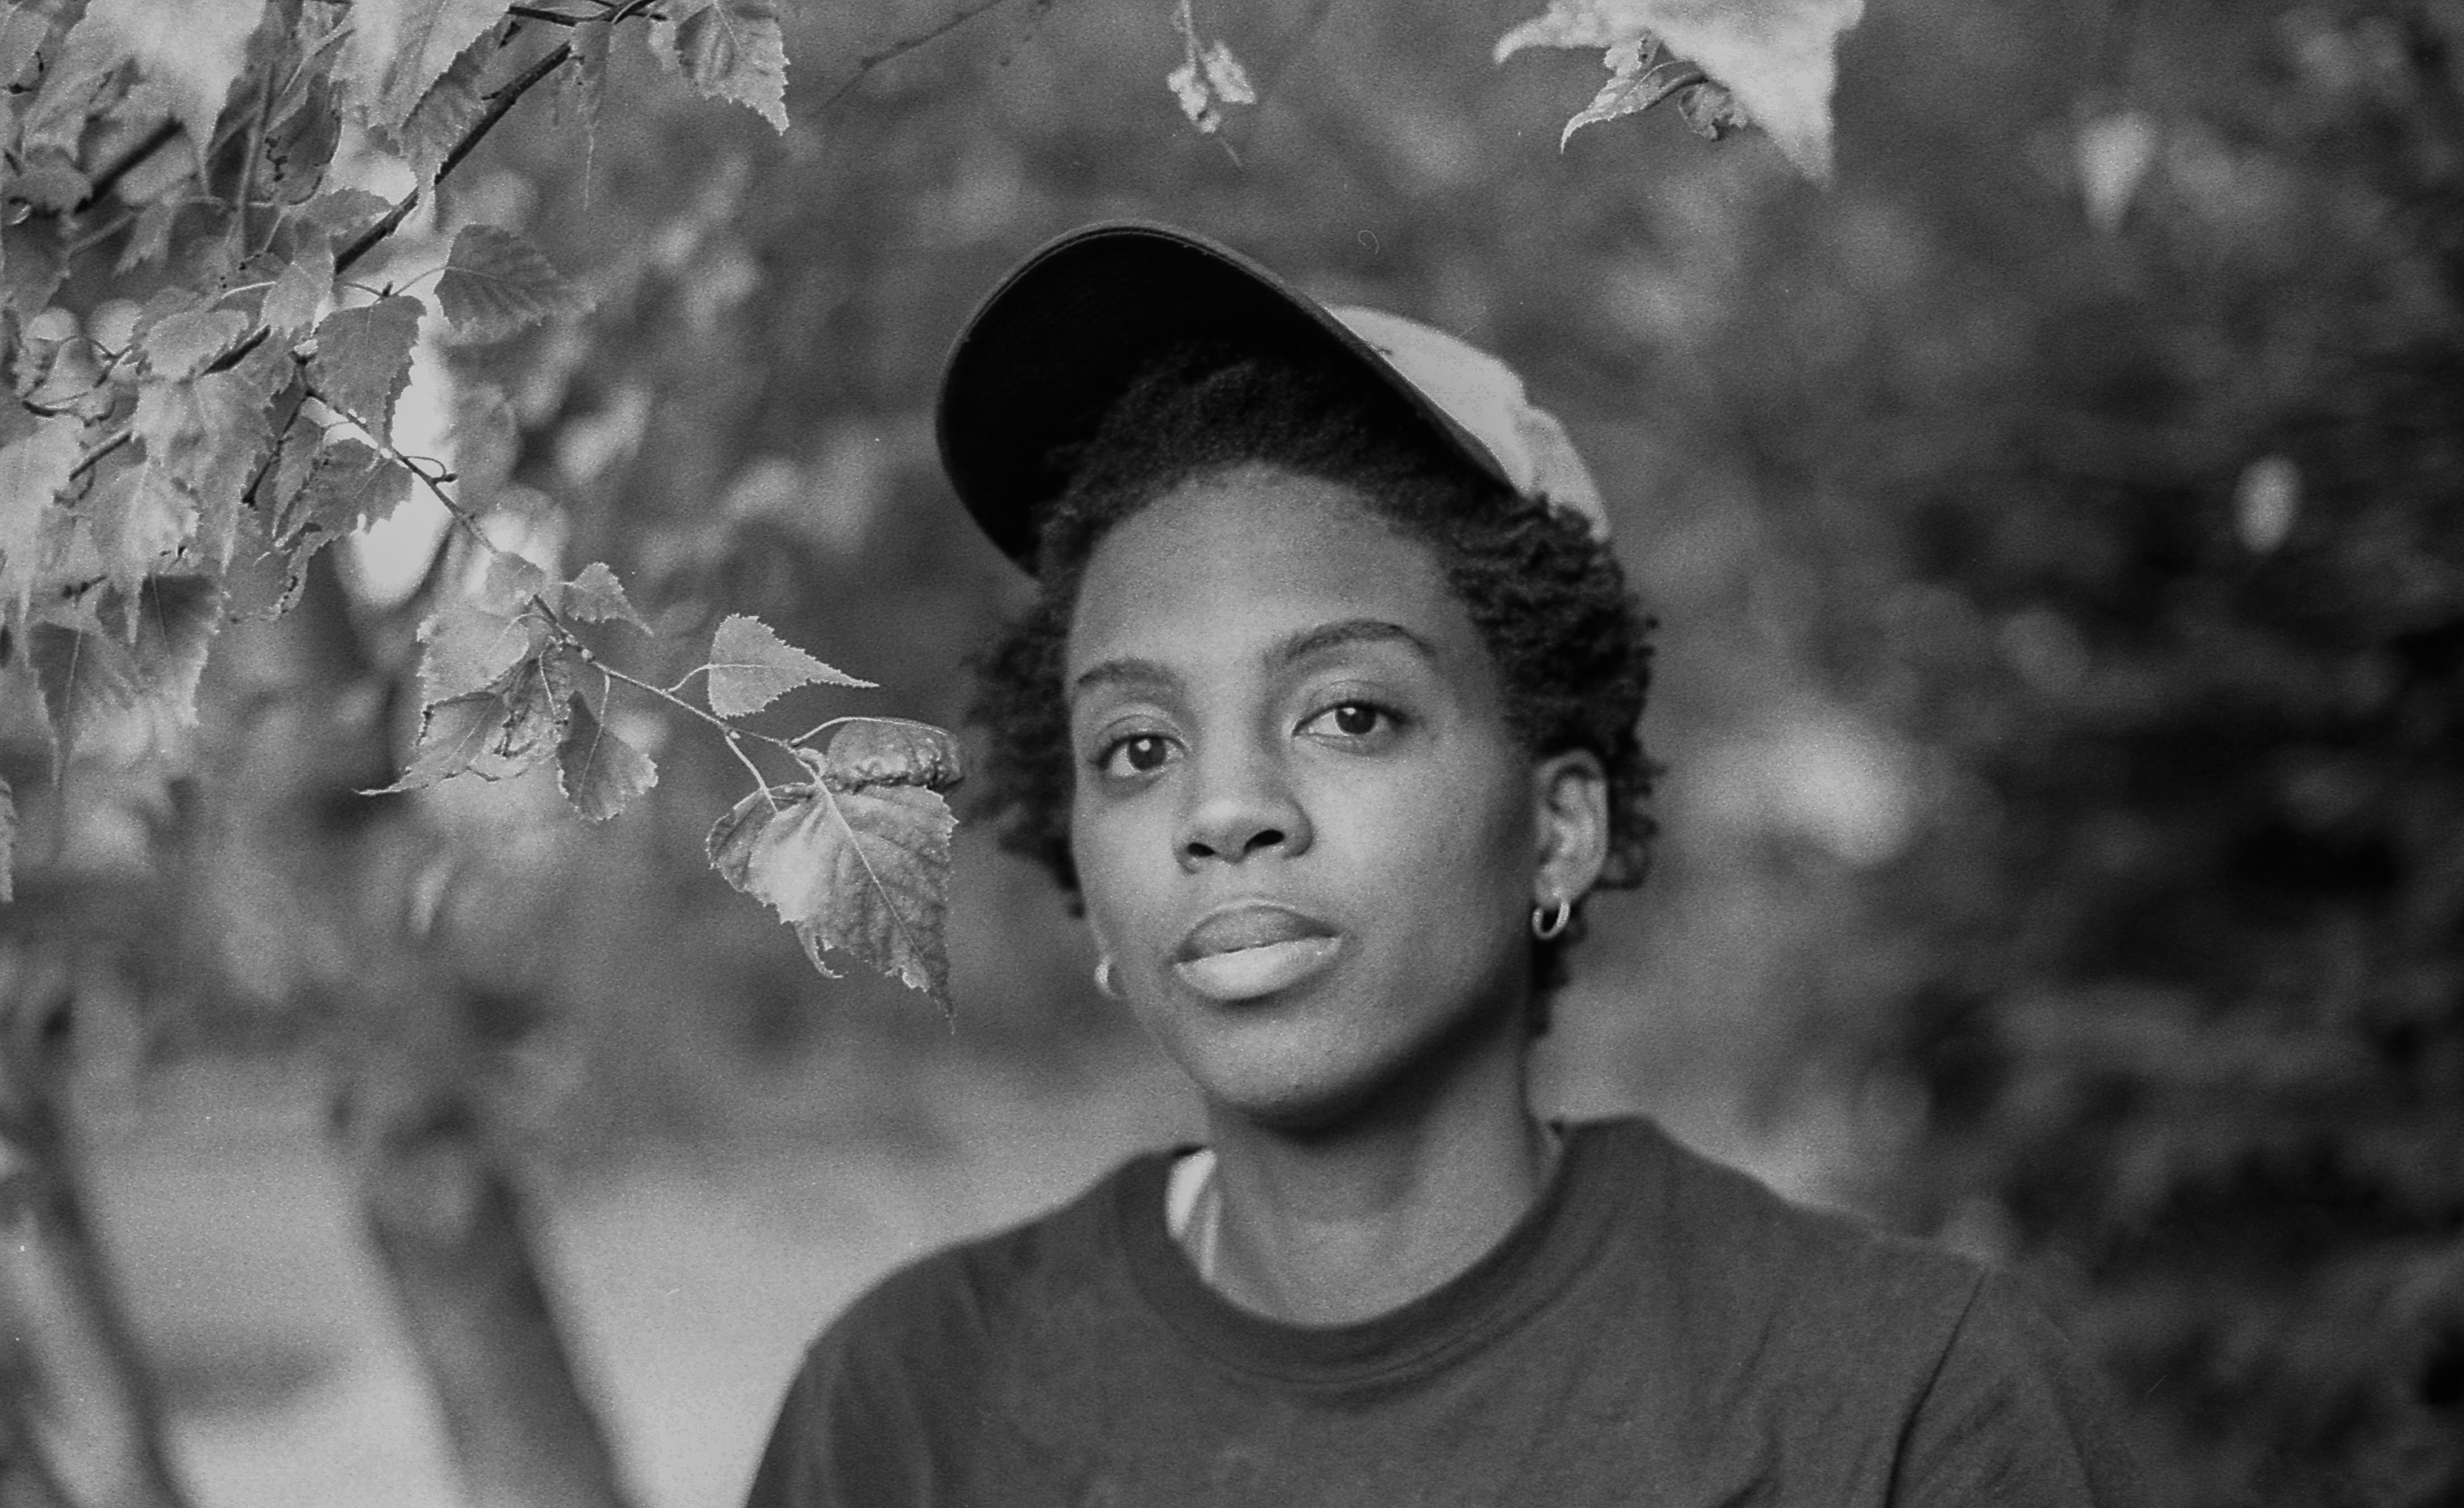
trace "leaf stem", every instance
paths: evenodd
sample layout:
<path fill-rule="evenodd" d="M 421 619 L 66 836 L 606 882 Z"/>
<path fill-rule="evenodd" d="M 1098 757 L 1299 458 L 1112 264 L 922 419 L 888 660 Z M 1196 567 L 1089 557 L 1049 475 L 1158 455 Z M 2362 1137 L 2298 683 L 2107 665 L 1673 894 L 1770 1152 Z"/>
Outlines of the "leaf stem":
<path fill-rule="evenodd" d="M 729 749 L 753 777 L 756 785 L 776 809 L 776 798 L 768 796 L 772 783 L 742 748 L 742 742 L 748 738 L 784 747 L 792 747 L 785 741 L 742 728 L 666 690 L 606 663 L 536 595 L 532 601 L 541 611 L 552 632 L 588 664 L 614 680 L 622 681 L 684 712 L 716 729 Z"/>
<path fill-rule="evenodd" d="M 972 2 L 929 29 L 886 45 L 858 58 L 853 73 L 823 100 L 821 108 L 826 110 L 877 68 L 926 46 L 1003 4 L 1006 0 L 972 0 Z"/>
<path fill-rule="evenodd" d="M 361 417 L 310 384 L 305 386 L 305 397 L 313 397 L 327 409 L 347 420 L 364 433 L 381 455 L 404 468 L 434 496 L 453 519 L 481 547 L 495 553 L 498 548 L 488 539 L 475 517 L 443 487 L 443 481 L 452 479 L 452 474 L 440 469 L 432 473 L 403 452 Z"/>

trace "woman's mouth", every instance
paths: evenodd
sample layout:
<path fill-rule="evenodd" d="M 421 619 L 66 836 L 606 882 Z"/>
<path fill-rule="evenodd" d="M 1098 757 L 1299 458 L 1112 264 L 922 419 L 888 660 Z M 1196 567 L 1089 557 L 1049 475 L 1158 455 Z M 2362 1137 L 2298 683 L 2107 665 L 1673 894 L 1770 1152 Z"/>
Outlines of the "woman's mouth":
<path fill-rule="evenodd" d="M 1343 942 L 1329 925 L 1282 906 L 1246 901 L 1212 913 L 1192 929 L 1177 951 L 1172 969 L 1180 981 L 1200 995 L 1222 1002 L 1251 999 L 1287 989 L 1316 975 L 1331 963 Z"/>

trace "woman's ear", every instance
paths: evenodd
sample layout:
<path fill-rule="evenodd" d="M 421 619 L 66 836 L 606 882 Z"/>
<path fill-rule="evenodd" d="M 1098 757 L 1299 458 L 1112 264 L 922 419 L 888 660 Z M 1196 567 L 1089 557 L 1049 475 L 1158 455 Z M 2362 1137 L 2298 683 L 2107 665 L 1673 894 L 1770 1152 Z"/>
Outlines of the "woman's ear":
<path fill-rule="evenodd" d="M 1593 752 L 1575 748 L 1546 757 L 1534 764 L 1533 774 L 1537 847 L 1533 902 L 1546 908 L 1560 900 L 1570 903 L 1580 900 L 1596 881 L 1605 863 L 1609 843 L 1608 780 L 1602 764 Z"/>

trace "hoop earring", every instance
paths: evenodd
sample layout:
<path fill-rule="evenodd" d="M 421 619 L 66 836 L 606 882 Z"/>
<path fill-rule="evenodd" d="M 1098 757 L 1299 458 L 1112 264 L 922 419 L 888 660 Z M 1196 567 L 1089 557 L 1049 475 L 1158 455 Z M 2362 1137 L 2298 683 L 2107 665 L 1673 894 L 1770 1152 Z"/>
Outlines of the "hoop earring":
<path fill-rule="evenodd" d="M 1122 998 L 1114 975 L 1114 965 L 1111 957 L 1108 954 L 1099 958 L 1093 971 L 1093 977 L 1096 987 L 1106 998 L 1116 1001 Z"/>
<path fill-rule="evenodd" d="M 1552 941 L 1563 933 L 1570 923 L 1572 915 L 1572 902 L 1561 897 L 1547 908 L 1534 904 L 1529 917 L 1530 931 L 1535 940 L 1543 942 Z"/>

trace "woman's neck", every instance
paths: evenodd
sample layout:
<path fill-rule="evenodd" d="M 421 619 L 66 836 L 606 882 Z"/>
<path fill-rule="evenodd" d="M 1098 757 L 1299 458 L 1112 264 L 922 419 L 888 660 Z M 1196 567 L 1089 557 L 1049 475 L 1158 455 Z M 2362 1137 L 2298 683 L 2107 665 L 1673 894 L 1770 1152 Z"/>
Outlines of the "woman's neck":
<path fill-rule="evenodd" d="M 1324 1325 L 1367 1320 L 1420 1297 L 1470 1267 L 1496 1245 L 1539 1197 L 1552 1164 L 1554 1139 L 1529 1114 L 1520 1040 L 1504 1053 L 1475 1054 L 1441 1090 L 1327 1129 L 1296 1135 L 1221 1113 L 1210 1118 L 1217 1162 L 1201 1231 L 1209 1283 L 1243 1308 L 1289 1322 Z"/>

